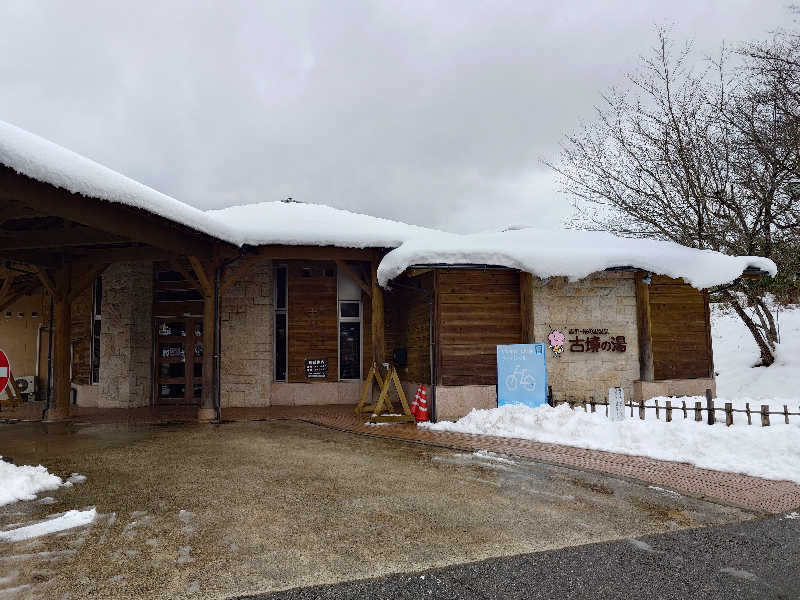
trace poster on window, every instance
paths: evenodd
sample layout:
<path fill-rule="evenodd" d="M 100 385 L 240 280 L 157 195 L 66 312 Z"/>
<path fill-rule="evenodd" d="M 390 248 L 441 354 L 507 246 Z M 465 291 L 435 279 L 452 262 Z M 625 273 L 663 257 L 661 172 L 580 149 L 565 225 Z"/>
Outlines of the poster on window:
<path fill-rule="evenodd" d="M 545 344 L 540 344 L 497 345 L 498 401 L 498 406 L 509 404 L 524 404 L 531 407 L 539 406 L 547 402 L 547 382 Z"/>

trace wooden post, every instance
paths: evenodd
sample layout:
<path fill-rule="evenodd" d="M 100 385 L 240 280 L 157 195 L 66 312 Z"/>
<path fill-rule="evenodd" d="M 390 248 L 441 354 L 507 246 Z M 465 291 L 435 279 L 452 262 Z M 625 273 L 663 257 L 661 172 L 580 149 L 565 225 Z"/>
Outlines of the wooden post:
<path fill-rule="evenodd" d="M 637 272 L 635 278 L 637 313 L 637 321 L 639 348 L 640 370 L 640 379 L 644 381 L 653 381 L 654 377 L 654 367 L 652 347 L 652 331 L 649 292 L 650 288 L 648 284 L 644 282 L 645 273 Z"/>
<path fill-rule="evenodd" d="M 695 402 L 695 421 L 697 422 L 701 422 L 702 420 L 702 404 L 700 401 L 696 401 L 698 402 Z"/>
<path fill-rule="evenodd" d="M 685 400 L 682 401 L 682 406 L 683 418 L 686 419 L 688 415 L 687 414 L 687 409 Z"/>
<path fill-rule="evenodd" d="M 200 422 L 207 422 L 216 420 L 214 378 L 214 357 L 215 325 L 216 276 L 217 260 L 216 255 L 209 264 L 204 264 L 197 258 L 190 255 L 189 260 L 194 271 L 203 296 L 203 337 L 202 386 L 201 401 L 197 417 Z M 195 350 L 187 348 L 186 353 Z"/>
<path fill-rule="evenodd" d="M 553 397 L 553 393 L 552 386 L 548 386 L 547 397 L 548 404 L 552 407 L 555 407 L 555 402 Z"/>
<path fill-rule="evenodd" d="M 639 417 L 642 421 L 643 420 L 645 419 L 645 402 L 642 398 L 639 402 Z"/>
<path fill-rule="evenodd" d="M 708 413 L 707 417 L 707 421 L 708 425 L 714 425 L 715 421 L 714 403 L 713 401 L 711 389 L 706 389 L 706 408 Z"/>
<path fill-rule="evenodd" d="M 730 426 L 733 425 L 733 414 L 732 403 L 728 402 L 725 404 L 726 422 L 726 426 Z"/>
<path fill-rule="evenodd" d="M 659 404 L 657 399 L 654 400 L 655 406 L 656 418 L 659 419 L 660 419 L 660 413 Z"/>
<path fill-rule="evenodd" d="M 785 421 L 785 424 L 789 425 L 789 414 L 787 405 L 783 405 Z"/>
<path fill-rule="evenodd" d="M 587 405 L 587 404 L 584 398 L 583 400 L 582 398 L 581 403 L 585 413 L 588 412 Z"/>
<path fill-rule="evenodd" d="M 670 400 L 666 400 L 666 421 L 671 423 L 672 419 L 672 404 Z"/>
<path fill-rule="evenodd" d="M 520 296 L 521 338 L 523 344 L 531 344 L 535 342 L 534 323 L 533 298 L 533 277 L 531 273 L 521 271 L 519 274 Z"/>
<path fill-rule="evenodd" d="M 591 412 L 594 413 L 596 412 L 596 406 L 595 401 L 593 396 L 590 397 L 590 402 Z"/>
<path fill-rule="evenodd" d="M 71 397 L 70 367 L 71 323 L 71 305 L 65 297 L 54 298 L 53 311 L 54 340 L 53 347 L 53 393 L 50 407 L 47 412 L 46 417 L 48 421 L 64 420 L 69 418 Z"/>
<path fill-rule="evenodd" d="M 770 425 L 769 406 L 767 405 L 761 405 L 761 423 L 762 427 L 768 426 Z"/>
<path fill-rule="evenodd" d="M 748 424 L 748 425 L 752 425 L 751 412 L 749 401 L 747 404 L 746 402 L 746 413 Z"/>
<path fill-rule="evenodd" d="M 371 296 L 371 329 L 372 351 L 373 362 L 381 366 L 385 361 L 384 336 L 384 306 L 383 291 L 378 283 L 377 276 L 377 269 L 379 257 L 375 256 L 372 263 L 371 276 L 372 293 Z M 431 381 L 431 386 L 435 383 Z"/>

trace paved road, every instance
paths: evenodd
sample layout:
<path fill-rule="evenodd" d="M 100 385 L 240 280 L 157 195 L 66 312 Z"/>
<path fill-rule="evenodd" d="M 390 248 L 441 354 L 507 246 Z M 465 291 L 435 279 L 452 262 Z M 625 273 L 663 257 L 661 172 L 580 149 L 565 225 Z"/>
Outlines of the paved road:
<path fill-rule="evenodd" d="M 793 513 L 797 518 L 775 517 L 731 525 L 698 529 L 488 560 L 418 573 L 247 597 L 260 600 L 342 599 L 348 598 L 395 599 L 503 599 L 610 598 L 719 600 L 800 598 L 800 515 Z"/>

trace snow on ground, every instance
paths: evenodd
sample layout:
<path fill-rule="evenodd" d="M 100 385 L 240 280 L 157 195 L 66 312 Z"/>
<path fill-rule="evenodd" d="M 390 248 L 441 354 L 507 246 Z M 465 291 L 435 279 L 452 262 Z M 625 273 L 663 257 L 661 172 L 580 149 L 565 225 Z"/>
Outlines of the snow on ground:
<path fill-rule="evenodd" d="M 21 500 L 34 500 L 38 492 L 57 489 L 63 483 L 61 478 L 48 472 L 44 466 L 35 466 L 25 465 L 19 466 L 0 460 L 0 506 Z"/>
<path fill-rule="evenodd" d="M 46 520 L 14 529 L 4 531 L 0 531 L 0 540 L 10 542 L 14 542 L 42 536 L 89 524 L 94 520 L 97 514 L 95 507 L 87 510 L 70 510 L 62 514 Z"/>
<path fill-rule="evenodd" d="M 572 410 L 565 403 L 555 408 L 547 406 L 532 408 L 520 405 L 504 406 L 489 410 L 475 410 L 456 422 L 422 423 L 418 425 L 436 430 L 512 437 L 689 463 L 700 467 L 747 474 L 772 479 L 784 479 L 800 483 L 800 417 L 791 417 L 789 426 L 774 416 L 770 427 L 759 427 L 760 419 L 756 414 L 752 425 L 748 426 L 744 414 L 735 413 L 734 426 L 726 427 L 722 412 L 717 412 L 718 422 L 713 426 L 695 422 L 692 413 L 684 420 L 680 411 L 674 411 L 672 423 L 665 422 L 663 410 L 658 421 L 653 410 L 648 410 L 645 420 L 627 417 L 623 422 L 611 423 L 602 412 L 591 414 L 580 409 Z M 713 338 L 718 390 L 717 407 L 730 402 L 742 409 L 747 401 L 757 413 L 761 404 L 769 404 L 771 410 L 781 410 L 786 403 L 794 413 L 800 410 L 800 307 L 780 312 L 782 342 L 776 364 L 768 368 L 751 368 L 758 361 L 758 353 L 748 331 L 735 314 L 725 314 L 715 309 L 713 320 Z M 683 398 L 691 406 L 702 397 Z M 679 399 L 673 399 L 673 405 L 681 405 Z M 659 398 L 661 406 L 668 398 Z"/>

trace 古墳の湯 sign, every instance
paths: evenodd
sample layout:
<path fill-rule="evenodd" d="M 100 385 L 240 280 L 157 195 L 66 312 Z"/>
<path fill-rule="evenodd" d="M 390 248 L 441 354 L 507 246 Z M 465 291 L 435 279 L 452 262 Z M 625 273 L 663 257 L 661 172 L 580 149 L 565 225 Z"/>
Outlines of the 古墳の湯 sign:
<path fill-rule="evenodd" d="M 328 359 L 324 358 L 320 358 L 316 359 L 305 359 L 305 370 L 306 378 L 311 379 L 317 378 L 324 379 L 328 378 Z"/>
<path fill-rule="evenodd" d="M 616 336 L 609 334 L 608 328 L 570 328 L 568 332 L 567 347 L 570 352 L 583 353 L 613 352 L 624 353 L 627 349 L 627 344 L 625 336 Z"/>

